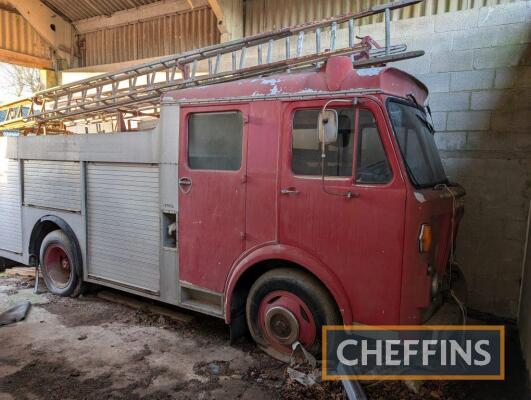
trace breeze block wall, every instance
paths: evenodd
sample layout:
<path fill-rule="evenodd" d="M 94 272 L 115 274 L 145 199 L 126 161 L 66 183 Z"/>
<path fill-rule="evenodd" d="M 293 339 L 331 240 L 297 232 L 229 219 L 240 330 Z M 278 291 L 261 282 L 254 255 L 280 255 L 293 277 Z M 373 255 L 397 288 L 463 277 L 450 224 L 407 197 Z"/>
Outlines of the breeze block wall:
<path fill-rule="evenodd" d="M 449 178 L 463 185 L 467 191 L 465 215 L 458 238 L 457 259 L 467 278 L 469 290 L 469 307 L 503 317 L 516 318 L 518 306 L 527 217 L 531 195 L 531 1 L 518 1 L 512 3 L 453 12 L 392 22 L 391 38 L 393 44 L 406 43 L 411 50 L 425 50 L 425 56 L 392 64 L 414 75 L 427 85 L 430 91 L 429 102 L 437 132 L 435 137 Z M 372 35 L 377 40 L 383 40 L 383 24 L 360 26 L 360 35 Z"/>

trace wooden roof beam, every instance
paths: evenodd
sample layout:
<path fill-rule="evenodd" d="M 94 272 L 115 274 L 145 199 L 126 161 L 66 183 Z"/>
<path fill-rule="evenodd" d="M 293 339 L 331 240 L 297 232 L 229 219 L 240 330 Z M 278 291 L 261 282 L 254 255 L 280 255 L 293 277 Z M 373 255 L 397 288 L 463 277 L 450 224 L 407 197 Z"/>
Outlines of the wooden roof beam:
<path fill-rule="evenodd" d="M 51 59 L 47 59 L 34 56 L 5 49 L 0 49 L 0 61 L 8 63 L 27 67 L 45 69 L 53 69 L 53 64 Z"/>
<path fill-rule="evenodd" d="M 218 28 L 221 34 L 221 41 L 223 42 L 243 38 L 243 28 L 244 30 L 243 19 L 244 11 L 243 0 L 207 0 L 218 20 Z"/>
<path fill-rule="evenodd" d="M 51 47 L 54 50 L 57 57 L 62 59 L 66 59 L 68 64 L 72 64 L 74 40 L 74 36 L 75 30 L 73 26 L 39 0 L 17 0 L 12 3 L 17 10 Z"/>

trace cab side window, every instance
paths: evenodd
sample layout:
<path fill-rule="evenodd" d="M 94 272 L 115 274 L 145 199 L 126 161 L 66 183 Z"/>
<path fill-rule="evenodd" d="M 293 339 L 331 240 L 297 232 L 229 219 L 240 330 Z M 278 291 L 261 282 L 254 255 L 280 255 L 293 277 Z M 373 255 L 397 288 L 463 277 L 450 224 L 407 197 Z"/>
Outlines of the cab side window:
<path fill-rule="evenodd" d="M 292 145 L 292 170 L 295 175 L 321 175 L 321 145 L 318 139 L 318 127 L 317 125 L 320 109 L 306 109 L 295 111 L 293 118 Z M 336 143 L 326 145 L 325 150 L 326 154 L 324 170 L 326 176 L 339 177 L 351 177 L 353 164 L 354 120 L 354 109 L 350 107 L 348 108 L 337 108 L 338 118 L 338 139 Z"/>
<path fill-rule="evenodd" d="M 358 130 L 357 158 L 356 167 L 356 183 L 367 183 L 380 184 L 389 182 L 392 176 L 391 170 L 383 147 L 374 116 L 371 111 L 364 109 L 359 109 Z"/>
<path fill-rule="evenodd" d="M 191 169 L 210 170 L 228 170 L 236 171 L 240 169 L 242 156 L 243 119 L 241 112 L 232 112 L 197 113 L 189 115 L 188 124 L 188 164 Z"/>

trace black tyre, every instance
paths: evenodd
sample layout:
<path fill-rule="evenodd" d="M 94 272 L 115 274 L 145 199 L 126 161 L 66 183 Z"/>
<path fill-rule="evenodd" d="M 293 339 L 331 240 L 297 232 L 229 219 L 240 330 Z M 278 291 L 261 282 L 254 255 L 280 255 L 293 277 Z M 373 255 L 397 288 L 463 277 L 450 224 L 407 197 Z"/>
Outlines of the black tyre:
<path fill-rule="evenodd" d="M 71 296 L 75 297 L 81 293 L 81 289 L 82 279 L 77 272 L 82 270 L 81 266 L 73 264 L 78 258 L 74 257 L 75 247 L 63 231 L 56 230 L 49 233 L 44 239 L 41 245 L 40 252 L 40 264 L 45 283 L 50 292 L 62 296 Z"/>
<path fill-rule="evenodd" d="M 0 272 L 4 272 L 8 266 L 7 260 L 1 257 L 0 258 Z"/>
<path fill-rule="evenodd" d="M 291 345 L 298 340 L 309 352 L 316 356 L 320 355 L 321 345 L 321 333 L 323 325 L 334 325 L 341 324 L 341 318 L 335 303 L 326 289 L 312 276 L 304 271 L 287 268 L 277 268 L 269 271 L 262 275 L 251 287 L 246 304 L 246 318 L 251 335 L 260 348 L 273 357 L 288 362 L 292 351 Z"/>

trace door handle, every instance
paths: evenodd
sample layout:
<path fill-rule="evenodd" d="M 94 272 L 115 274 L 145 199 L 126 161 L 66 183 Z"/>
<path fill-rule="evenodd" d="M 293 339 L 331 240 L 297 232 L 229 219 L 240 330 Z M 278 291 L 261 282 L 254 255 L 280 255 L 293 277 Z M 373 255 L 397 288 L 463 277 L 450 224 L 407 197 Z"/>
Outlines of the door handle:
<path fill-rule="evenodd" d="M 279 192 L 284 195 L 296 195 L 300 193 L 295 187 L 290 187 L 279 190 L 281 191 Z"/>
<path fill-rule="evenodd" d="M 192 179 L 188 177 L 180 177 L 178 181 L 179 187 L 182 192 L 186 194 L 187 193 L 191 190 L 192 186 Z"/>

